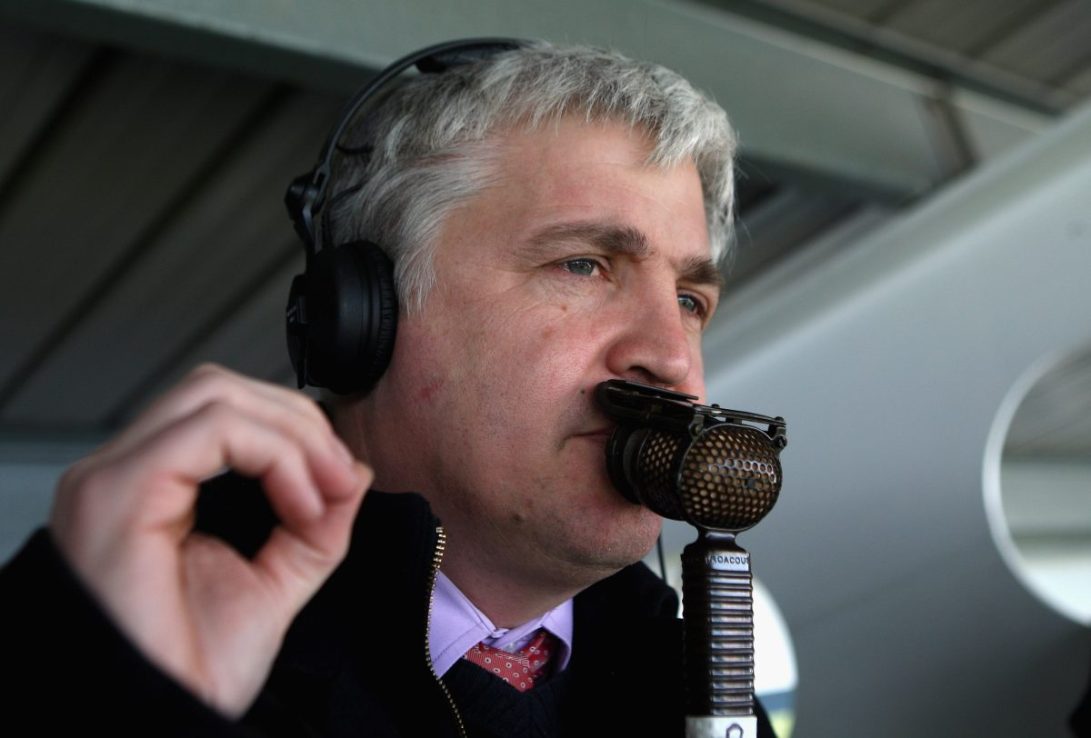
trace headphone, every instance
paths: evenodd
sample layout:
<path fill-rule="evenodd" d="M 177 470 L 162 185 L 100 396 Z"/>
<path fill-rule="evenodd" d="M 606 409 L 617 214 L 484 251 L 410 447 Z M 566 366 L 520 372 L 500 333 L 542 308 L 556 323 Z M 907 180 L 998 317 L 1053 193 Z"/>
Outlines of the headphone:
<path fill-rule="evenodd" d="M 364 105 L 408 68 L 415 65 L 421 73 L 442 73 L 452 68 L 526 45 L 516 39 L 484 38 L 460 40 L 434 45 L 405 56 L 384 69 L 350 99 L 324 145 L 313 170 L 292 180 L 285 195 L 285 206 L 306 250 L 305 272 L 293 278 L 286 310 L 287 347 L 300 389 L 309 384 L 341 394 L 370 391 L 386 369 L 393 353 L 398 309 L 392 262 L 378 244 L 365 240 L 325 244 L 326 229 L 316 229 L 316 220 L 327 202 L 327 190 L 333 157 L 347 128 Z"/>

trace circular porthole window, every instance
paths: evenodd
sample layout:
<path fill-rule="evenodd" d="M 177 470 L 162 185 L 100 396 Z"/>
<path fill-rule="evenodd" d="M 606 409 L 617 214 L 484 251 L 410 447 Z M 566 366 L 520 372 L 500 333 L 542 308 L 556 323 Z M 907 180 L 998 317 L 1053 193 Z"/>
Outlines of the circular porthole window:
<path fill-rule="evenodd" d="M 1043 602 L 1061 614 L 1081 624 L 1091 625 L 1091 346 L 1082 350 L 1045 359 L 1029 370 L 1009 392 L 993 425 L 985 460 L 984 493 L 990 528 L 999 550 L 1016 577 Z"/>
<path fill-rule="evenodd" d="M 755 693 L 761 701 L 779 738 L 790 738 L 794 727 L 795 711 L 795 694 L 798 678 L 794 647 L 787 625 L 770 592 L 754 577 L 755 655 Z"/>

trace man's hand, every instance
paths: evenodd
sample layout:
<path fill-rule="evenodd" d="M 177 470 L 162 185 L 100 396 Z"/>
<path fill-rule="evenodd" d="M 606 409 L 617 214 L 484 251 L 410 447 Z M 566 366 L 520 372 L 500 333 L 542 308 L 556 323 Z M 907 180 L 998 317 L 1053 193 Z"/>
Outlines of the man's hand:
<path fill-rule="evenodd" d="M 68 470 L 59 484 L 50 523 L 54 538 L 63 555 L 123 630 L 151 660 L 211 705 L 233 718 L 242 715 L 259 693 L 292 619 L 345 555 L 355 514 L 372 477 L 370 469 L 353 459 L 313 401 L 299 393 L 237 375 L 218 367 L 203 365 L 155 403 L 116 438 Z M 243 558 L 225 542 L 193 531 L 198 484 L 226 467 L 260 480 L 281 523 L 252 561 Z"/>

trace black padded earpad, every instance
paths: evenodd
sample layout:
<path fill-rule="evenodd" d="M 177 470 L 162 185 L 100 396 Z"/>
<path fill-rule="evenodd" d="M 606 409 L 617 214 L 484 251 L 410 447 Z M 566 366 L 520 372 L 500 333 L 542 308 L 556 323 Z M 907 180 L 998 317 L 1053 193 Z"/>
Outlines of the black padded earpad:
<path fill-rule="evenodd" d="M 306 382 L 342 394 L 369 390 L 383 373 L 390 361 L 395 339 L 398 308 L 391 261 L 377 246 L 361 240 L 316 253 L 306 274 L 293 281 L 291 301 L 298 301 L 301 294 L 303 319 L 302 336 L 290 341 L 294 368 L 306 375 Z"/>
<path fill-rule="evenodd" d="M 367 241 L 324 245 L 315 226 L 328 198 L 326 189 L 331 180 L 332 162 L 343 135 L 354 118 L 377 93 L 414 65 L 423 73 L 442 73 L 451 68 L 525 45 L 519 39 L 481 38 L 441 43 L 404 56 L 379 73 L 351 99 L 325 142 L 314 170 L 292 180 L 285 194 L 285 203 L 294 227 L 306 246 L 308 264 L 305 273 L 294 277 L 286 310 L 286 325 L 289 354 L 300 388 L 310 384 L 344 394 L 368 391 L 378 380 L 390 362 L 395 340 L 398 305 L 391 262 L 377 246 Z"/>

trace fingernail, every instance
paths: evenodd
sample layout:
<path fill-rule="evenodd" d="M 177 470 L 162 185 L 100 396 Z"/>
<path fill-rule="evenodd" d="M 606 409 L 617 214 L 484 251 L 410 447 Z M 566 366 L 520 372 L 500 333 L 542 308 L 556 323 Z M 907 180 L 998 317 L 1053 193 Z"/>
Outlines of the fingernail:
<path fill-rule="evenodd" d="M 356 462 L 356 473 L 360 478 L 364 484 L 370 487 L 373 480 L 375 480 L 375 472 L 373 468 L 361 462 Z"/>
<path fill-rule="evenodd" d="M 366 489 L 370 487 L 374 479 L 374 474 L 372 469 L 368 466 L 360 462 L 355 462 L 354 467 L 354 471 L 363 488 Z"/>
<path fill-rule="evenodd" d="M 351 466 L 355 463 L 355 458 L 351 452 L 341 439 L 335 436 L 335 446 L 339 455 L 345 463 Z"/>

